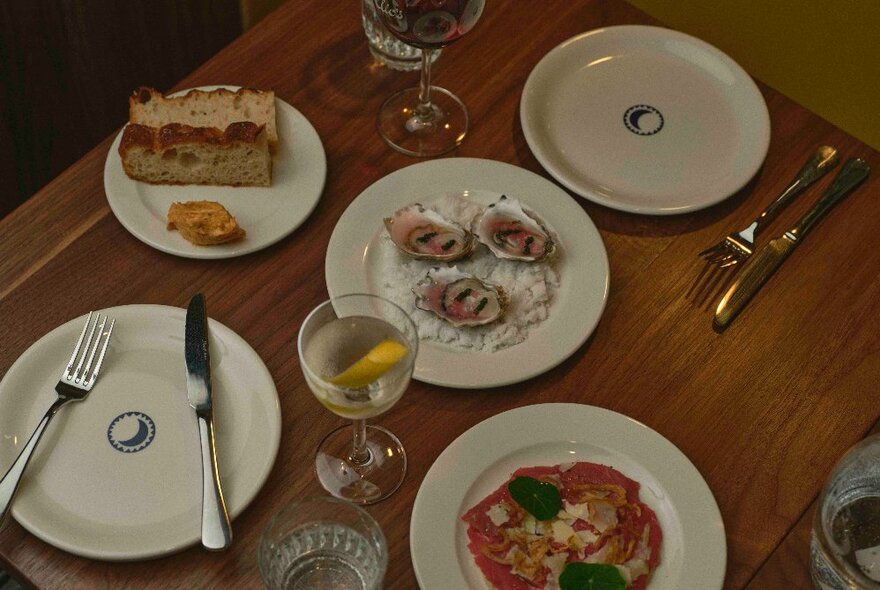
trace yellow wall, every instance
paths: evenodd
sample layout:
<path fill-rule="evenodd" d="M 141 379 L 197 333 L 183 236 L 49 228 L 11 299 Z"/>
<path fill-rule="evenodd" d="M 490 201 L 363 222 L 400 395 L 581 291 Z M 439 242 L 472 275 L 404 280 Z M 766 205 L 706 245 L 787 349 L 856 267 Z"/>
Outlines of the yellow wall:
<path fill-rule="evenodd" d="M 667 25 L 707 41 L 730 55 L 752 75 L 880 151 L 880 0 L 628 0 L 633 4 Z"/>
<path fill-rule="evenodd" d="M 729 54 L 752 75 L 880 151 L 880 0 L 628 0 L 633 4 L 667 25 L 705 40 Z M 240 0 L 244 27 L 249 28 L 284 0 Z M 490 0 L 488 10 L 494 2 L 513 0 Z"/>

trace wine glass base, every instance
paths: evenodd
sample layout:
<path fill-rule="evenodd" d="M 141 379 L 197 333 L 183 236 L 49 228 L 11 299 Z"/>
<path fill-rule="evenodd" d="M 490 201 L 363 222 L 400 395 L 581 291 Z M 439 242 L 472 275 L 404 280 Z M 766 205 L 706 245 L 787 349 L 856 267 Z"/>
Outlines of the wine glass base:
<path fill-rule="evenodd" d="M 370 456 L 364 464 L 358 464 L 349 459 L 352 448 L 352 427 L 347 425 L 330 432 L 319 445 L 315 463 L 315 469 L 317 477 L 322 486 L 333 496 L 361 505 L 376 503 L 386 498 L 399 487 L 405 476 L 407 464 L 405 452 L 398 438 L 387 430 L 379 426 L 367 425 L 366 446 Z"/>
<path fill-rule="evenodd" d="M 407 155 L 421 157 L 434 156 L 449 152 L 460 144 L 467 133 L 469 122 L 467 110 L 461 100 L 449 91 L 432 85 L 430 110 L 419 114 L 419 88 L 411 88 L 403 90 L 389 97 L 383 104 L 378 114 L 377 125 L 380 135 L 389 146 Z"/>

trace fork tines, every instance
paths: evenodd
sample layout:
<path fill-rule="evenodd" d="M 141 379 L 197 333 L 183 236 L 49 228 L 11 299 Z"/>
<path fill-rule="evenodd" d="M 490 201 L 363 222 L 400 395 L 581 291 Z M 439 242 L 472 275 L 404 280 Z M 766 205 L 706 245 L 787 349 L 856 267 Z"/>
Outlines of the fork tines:
<path fill-rule="evenodd" d="M 750 256 L 753 248 L 748 245 L 740 243 L 733 235 L 729 235 L 720 242 L 700 252 L 698 256 L 702 257 L 707 263 L 717 265 L 722 268 L 726 268 L 737 264 L 743 261 Z"/>
<path fill-rule="evenodd" d="M 699 256 L 703 258 L 707 264 L 714 265 L 724 268 L 737 264 L 741 257 L 740 253 L 730 246 L 728 242 L 724 241 L 700 252 Z"/>
<path fill-rule="evenodd" d="M 112 331 L 116 321 L 101 313 L 89 312 L 87 319 L 64 373 L 63 379 L 76 387 L 88 389 L 92 386 L 100 370 L 109 342 Z M 95 357 L 100 345 L 100 353 L 95 361 Z M 110 320 L 109 327 L 106 323 Z"/>

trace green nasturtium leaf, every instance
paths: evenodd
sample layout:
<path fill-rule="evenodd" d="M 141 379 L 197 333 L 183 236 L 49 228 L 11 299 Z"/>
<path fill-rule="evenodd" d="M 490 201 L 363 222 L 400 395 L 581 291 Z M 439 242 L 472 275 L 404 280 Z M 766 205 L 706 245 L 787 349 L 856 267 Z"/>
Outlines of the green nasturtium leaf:
<path fill-rule="evenodd" d="M 559 578 L 560 590 L 625 590 L 626 582 L 616 567 L 608 564 L 568 563 Z"/>
<path fill-rule="evenodd" d="M 553 484 L 540 481 L 531 477 L 521 476 L 512 480 L 508 485 L 508 489 L 513 499 L 527 511 L 539 520 L 548 520 L 556 516 L 562 507 L 562 503 L 559 491 Z"/>

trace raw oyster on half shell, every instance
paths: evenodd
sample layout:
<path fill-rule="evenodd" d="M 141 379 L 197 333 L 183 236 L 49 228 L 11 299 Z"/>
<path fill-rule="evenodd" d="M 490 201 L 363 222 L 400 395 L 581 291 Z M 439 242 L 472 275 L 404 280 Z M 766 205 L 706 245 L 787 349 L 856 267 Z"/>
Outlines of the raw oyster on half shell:
<path fill-rule="evenodd" d="M 389 218 L 384 219 L 385 226 L 393 243 L 403 252 L 412 258 L 449 262 L 463 258 L 470 254 L 475 243 L 473 234 L 453 221 L 447 219 L 435 211 L 426 208 L 418 202 L 398 210 Z"/>
<path fill-rule="evenodd" d="M 473 220 L 472 230 L 479 240 L 484 244 L 499 258 L 532 262 L 545 259 L 555 253 L 555 243 L 541 220 L 532 212 L 524 209 L 518 200 L 502 195 L 498 201 L 488 206 L 483 213 Z"/>
<path fill-rule="evenodd" d="M 508 298 L 504 290 L 499 286 L 486 283 L 472 275 L 460 271 L 454 266 L 447 268 L 432 268 L 427 274 L 413 289 L 416 299 L 416 306 L 423 310 L 430 311 L 457 327 L 485 325 L 499 319 L 503 314 L 508 304 Z"/>

